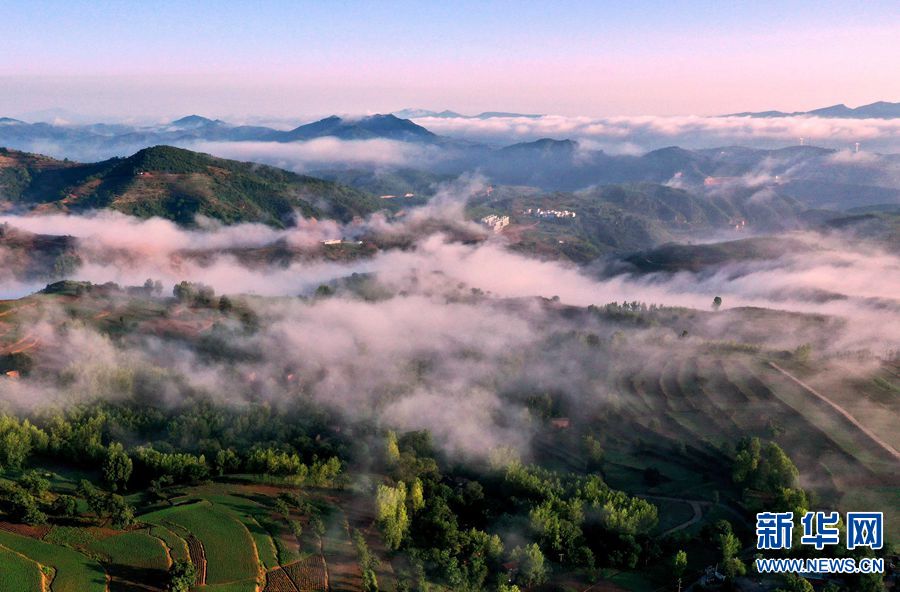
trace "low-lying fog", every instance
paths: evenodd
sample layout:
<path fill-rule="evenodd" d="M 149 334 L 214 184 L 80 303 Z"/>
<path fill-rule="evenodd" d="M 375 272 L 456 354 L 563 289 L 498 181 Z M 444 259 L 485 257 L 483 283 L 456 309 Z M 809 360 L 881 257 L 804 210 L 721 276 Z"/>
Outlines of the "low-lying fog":
<path fill-rule="evenodd" d="M 701 274 L 621 275 L 605 279 L 571 266 L 532 259 L 508 250 L 503 235 L 491 235 L 477 244 L 454 243 L 441 233 L 421 235 L 412 249 L 390 249 L 351 262 L 297 261 L 287 265 L 244 265 L 223 250 L 264 246 L 280 240 L 299 247 L 318 247 L 323 239 L 407 232 L 416 222 L 433 216 L 484 233 L 462 217 L 462 205 L 478 183 L 448 186 L 432 204 L 395 223 L 379 216 L 347 225 L 306 220 L 285 231 L 254 224 L 222 226 L 205 221 L 199 229 L 184 229 L 161 219 L 141 220 L 110 212 L 81 216 L 2 216 L 0 222 L 33 233 L 75 236 L 83 263 L 72 279 L 140 286 L 148 277 L 162 281 L 167 295 L 181 279 L 208 284 L 219 294 L 242 295 L 260 317 L 260 330 L 247 335 L 226 322 L 216 333 L 241 355 L 238 362 L 210 360 L 184 344 L 150 335 L 130 335 L 115 341 L 85 325 L 67 323 L 64 311 L 48 307 L 25 314 L 26 330 L 42 344 L 35 354 L 39 363 L 69 373 L 65 388 L 45 375 L 3 385 L 6 404 L 30 406 L 96 396 L 144 396 L 174 405 L 185 390 L 205 392 L 235 404 L 255 397 L 287 402 L 303 393 L 352 417 L 372 417 L 399 428 L 427 428 L 450 449 L 478 455 L 498 445 L 525 448 L 530 432 L 523 405 L 508 401 L 509 392 L 552 390 L 595 405 L 611 397 L 608 377 L 613 365 L 664 358 L 674 347 L 682 351 L 693 342 L 679 339 L 670 327 L 635 329 L 628 333 L 628 354 L 585 350 L 560 337 L 572 332 L 592 332 L 607 344 L 617 329 L 597 319 L 574 321 L 557 311 L 559 305 L 585 306 L 627 301 L 694 308 L 707 313 L 698 321 L 706 338 L 736 341 L 749 339 L 766 347 L 791 349 L 808 342 L 828 352 L 867 350 L 875 356 L 893 356 L 900 348 L 900 258 L 838 235 L 791 234 L 804 247 L 767 260 L 729 264 Z M 311 295 L 318 286 L 355 274 L 369 274 L 389 298 L 366 300 L 343 294 L 324 299 L 266 298 Z M 792 322 L 789 315 L 744 319 L 728 310 L 747 306 L 828 315 L 834 318 L 816 323 Z M 6 298 L 26 295 L 44 285 L 19 283 L 0 274 L 0 292 Z M 711 315 L 713 297 L 723 298 L 721 311 Z M 538 297 L 558 298 L 560 304 L 542 305 Z M 287 372 L 298 377 L 296 384 L 283 382 Z M 206 251 L 204 258 L 185 256 L 187 252 Z"/>

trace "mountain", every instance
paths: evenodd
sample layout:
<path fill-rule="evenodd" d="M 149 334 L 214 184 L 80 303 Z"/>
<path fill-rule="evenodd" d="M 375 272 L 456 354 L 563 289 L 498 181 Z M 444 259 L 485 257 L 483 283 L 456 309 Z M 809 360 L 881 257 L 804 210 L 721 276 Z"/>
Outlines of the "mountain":
<path fill-rule="evenodd" d="M 779 111 L 745 112 L 729 114 L 725 116 L 738 116 L 760 118 L 771 118 L 795 116 L 813 116 L 827 118 L 843 118 L 866 119 L 870 118 L 881 119 L 887 119 L 900 118 L 900 102 L 896 103 L 880 101 L 854 108 L 842 104 L 806 111 L 787 112 Z"/>
<path fill-rule="evenodd" d="M 313 139 L 328 136 L 348 140 L 369 139 L 380 138 L 413 142 L 433 142 L 439 139 L 437 135 L 407 119 L 402 119 L 390 114 L 384 115 L 378 114 L 354 120 L 333 116 L 308 124 L 300 126 L 292 130 L 274 134 L 270 139 L 281 142 L 288 142 Z"/>
<path fill-rule="evenodd" d="M 196 129 L 206 127 L 227 125 L 226 123 L 220 120 L 214 120 L 197 115 L 190 115 L 171 122 L 170 126 L 174 128 L 183 129 Z"/>
<path fill-rule="evenodd" d="M 487 112 L 483 112 L 471 117 L 477 119 L 506 118 L 532 118 L 534 119 L 543 117 L 543 114 L 526 114 L 510 112 L 498 112 L 491 111 Z"/>
<path fill-rule="evenodd" d="M 391 113 L 400 118 L 410 119 L 427 117 L 448 118 L 462 118 L 467 117 L 459 113 L 450 110 L 446 110 L 439 112 L 425 109 L 407 108 Z"/>
<path fill-rule="evenodd" d="M 347 221 L 356 216 L 369 214 L 381 208 L 382 204 L 373 196 L 340 184 L 294 173 L 273 167 L 218 158 L 205 154 L 168 146 L 158 146 L 144 149 L 127 158 L 118 158 L 87 164 L 59 161 L 42 156 L 0 149 L 0 209 L 14 209 L 38 212 L 71 211 L 106 208 L 145 218 L 157 216 L 190 226 L 198 214 L 227 223 L 258 222 L 280 227 L 292 223 L 296 211 L 306 217 L 329 218 Z"/>
<path fill-rule="evenodd" d="M 547 193 L 519 188 L 499 186 L 470 200 L 469 213 L 475 220 L 490 214 L 510 215 L 511 224 L 503 232 L 515 250 L 542 257 L 568 259 L 581 265 L 606 254 L 623 254 L 652 248 L 671 242 L 691 240 L 716 234 L 739 236 L 749 228 L 755 232 L 786 229 L 799 224 L 800 215 L 807 210 L 801 203 L 786 196 L 773 194 L 763 201 L 753 199 L 754 192 L 740 192 L 725 194 L 701 194 L 654 183 L 628 183 L 589 188 L 584 191 Z"/>
<path fill-rule="evenodd" d="M 380 114 L 353 119 L 333 116 L 285 131 L 262 126 L 236 126 L 221 120 L 195 115 L 188 115 L 166 124 L 153 126 L 136 126 L 120 124 L 61 125 L 46 123 L 32 123 L 10 118 L 0 118 L 0 146 L 31 152 L 42 152 L 50 146 L 56 149 L 54 156 L 88 160 L 126 155 L 152 145 L 175 145 L 188 147 L 199 142 L 288 142 L 308 140 L 329 136 L 345 139 L 370 139 L 381 138 L 420 143 L 439 143 L 449 145 L 454 143 L 408 120 L 391 115 Z"/>
<path fill-rule="evenodd" d="M 800 253 L 810 250 L 808 245 L 796 240 L 771 236 L 749 238 L 731 241 L 699 244 L 686 244 L 668 243 L 652 249 L 637 252 L 624 257 L 624 261 L 633 267 L 633 271 L 642 273 L 675 272 L 687 271 L 698 272 L 707 269 L 720 269 L 723 265 L 745 261 L 775 259 L 787 252 Z"/>
<path fill-rule="evenodd" d="M 551 138 L 543 138 L 530 142 L 522 142 L 500 149 L 499 155 L 522 156 L 554 157 L 565 156 L 572 156 L 578 148 L 578 143 L 573 140 L 555 140 Z"/>
<path fill-rule="evenodd" d="M 406 207 L 423 203 L 435 194 L 439 184 L 449 182 L 457 177 L 450 175 L 441 175 L 413 169 L 404 168 L 389 170 L 379 168 L 374 170 L 362 169 L 338 169 L 311 171 L 310 175 L 344 184 L 377 196 L 394 196 L 384 198 L 385 206 L 390 207 Z"/>
<path fill-rule="evenodd" d="M 398 117 L 411 119 L 428 117 L 447 118 L 481 119 L 502 118 L 539 118 L 544 116 L 540 114 L 524 114 L 512 112 L 494 111 L 483 112 L 476 115 L 464 115 L 454 111 L 446 110 L 440 112 L 423 109 L 408 108 L 392 113 Z"/>

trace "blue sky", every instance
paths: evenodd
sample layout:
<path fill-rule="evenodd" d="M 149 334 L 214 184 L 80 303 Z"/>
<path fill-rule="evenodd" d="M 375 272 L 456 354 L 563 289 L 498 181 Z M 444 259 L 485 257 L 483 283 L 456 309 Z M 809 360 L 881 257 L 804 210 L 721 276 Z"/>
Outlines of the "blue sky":
<path fill-rule="evenodd" d="M 803 109 L 839 102 L 855 104 L 879 100 L 900 100 L 900 10 L 896 2 L 537 2 L 141 2 L 61 2 L 0 2 L 0 114 L 59 107 L 79 112 L 119 117 L 162 116 L 195 111 L 224 116 L 291 116 L 311 113 L 388 111 L 408 106 L 475 111 L 497 109 L 558 113 L 570 115 L 705 114 L 764 108 Z"/>

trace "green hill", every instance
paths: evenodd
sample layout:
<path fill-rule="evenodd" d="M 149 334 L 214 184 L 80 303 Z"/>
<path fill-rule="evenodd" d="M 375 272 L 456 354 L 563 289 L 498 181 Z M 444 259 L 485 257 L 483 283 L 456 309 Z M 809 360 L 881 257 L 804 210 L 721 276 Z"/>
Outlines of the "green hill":
<path fill-rule="evenodd" d="M 795 201 L 785 197 L 775 196 L 763 203 L 756 203 L 747 195 L 702 195 L 658 184 L 637 183 L 633 184 L 599 186 L 584 191 L 544 193 L 517 188 L 499 187 L 470 201 L 470 216 L 476 219 L 491 213 L 511 216 L 511 226 L 503 232 L 514 244 L 516 250 L 549 258 L 563 258 L 579 263 L 585 263 L 605 254 L 635 252 L 672 242 L 682 242 L 714 232 L 736 231 L 734 227 L 758 230 L 777 230 L 781 221 L 793 219 L 802 209 Z M 573 212 L 574 216 L 556 216 L 551 212 Z"/>
<path fill-rule="evenodd" d="M 333 182 L 294 173 L 273 167 L 218 158 L 210 155 L 167 146 L 157 146 L 144 149 L 127 158 L 117 158 L 97 163 L 81 164 L 5 150 L 0 153 L 0 206 L 4 200 L 11 205 L 38 211 L 73 211 L 108 208 L 139 217 L 162 217 L 184 225 L 192 225 L 198 214 L 228 223 L 260 222 L 275 226 L 290 224 L 296 212 L 306 217 L 331 218 L 344 221 L 376 211 L 381 207 L 378 199 L 361 191 Z"/>

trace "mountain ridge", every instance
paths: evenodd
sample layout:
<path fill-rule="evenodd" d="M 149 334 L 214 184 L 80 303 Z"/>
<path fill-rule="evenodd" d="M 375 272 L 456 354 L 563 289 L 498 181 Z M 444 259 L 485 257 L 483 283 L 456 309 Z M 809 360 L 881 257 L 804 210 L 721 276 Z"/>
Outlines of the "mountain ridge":
<path fill-rule="evenodd" d="M 782 117 L 805 116 L 811 116 L 827 118 L 879 119 L 889 119 L 900 118 L 900 102 L 877 101 L 872 103 L 853 108 L 842 103 L 807 111 L 801 111 L 787 112 L 775 110 L 771 110 L 756 112 L 747 111 L 743 112 L 726 114 L 725 117 L 777 118 Z"/>

